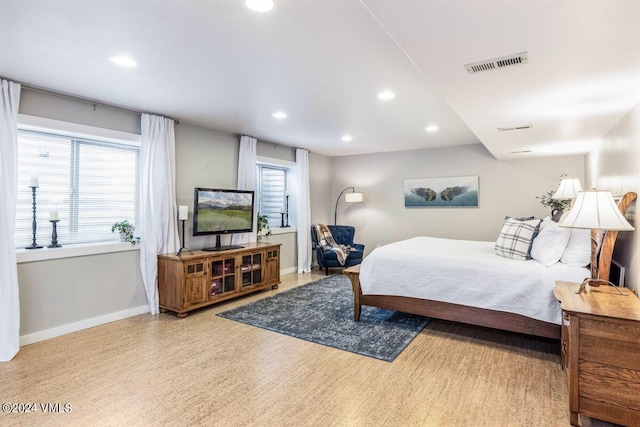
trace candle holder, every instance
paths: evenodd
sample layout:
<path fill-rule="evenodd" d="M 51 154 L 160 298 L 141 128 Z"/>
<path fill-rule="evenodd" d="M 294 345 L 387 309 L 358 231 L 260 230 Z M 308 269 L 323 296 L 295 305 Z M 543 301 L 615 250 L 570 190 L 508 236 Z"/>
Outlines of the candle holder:
<path fill-rule="evenodd" d="M 289 227 L 289 195 L 287 195 L 285 196 L 286 200 L 286 224 L 283 226 L 285 227 Z"/>
<path fill-rule="evenodd" d="M 181 255 L 183 249 L 187 250 L 191 255 L 192 253 L 189 248 L 186 248 L 185 245 L 185 220 L 180 220 L 182 223 L 182 240 L 181 247 L 177 253 L 177 256 Z"/>
<path fill-rule="evenodd" d="M 57 235 L 57 224 L 60 220 L 50 220 L 52 219 L 48 220 L 52 223 L 52 232 L 51 245 L 47 246 L 47 248 L 55 248 L 62 247 L 62 245 L 58 244 Z"/>
<path fill-rule="evenodd" d="M 33 213 L 32 226 L 32 244 L 24 249 L 35 249 L 42 248 L 42 246 L 38 245 L 36 241 L 36 231 L 37 227 L 36 214 L 36 191 L 37 185 L 33 185 L 35 186 L 30 186 L 32 190 L 32 209 Z"/>
<path fill-rule="evenodd" d="M 284 219 L 285 213 L 283 212 L 281 212 L 281 228 L 284 228 L 285 227 L 285 223 Z"/>

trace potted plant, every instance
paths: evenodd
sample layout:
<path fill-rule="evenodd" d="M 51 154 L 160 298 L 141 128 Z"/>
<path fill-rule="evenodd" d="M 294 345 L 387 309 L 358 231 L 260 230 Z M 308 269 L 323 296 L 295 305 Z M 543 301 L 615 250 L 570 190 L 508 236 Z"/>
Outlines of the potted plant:
<path fill-rule="evenodd" d="M 558 222 L 563 213 L 565 208 L 569 206 L 571 201 L 569 200 L 553 199 L 554 191 L 550 191 L 537 198 L 541 200 L 541 204 L 544 206 L 552 209 L 551 213 L 553 221 Z"/>
<path fill-rule="evenodd" d="M 259 213 L 258 212 L 257 221 L 257 240 L 261 240 L 262 236 L 267 236 L 271 235 L 271 232 L 269 224 L 267 215 L 263 215 Z"/>
<path fill-rule="evenodd" d="M 134 225 L 129 223 L 127 219 L 113 224 L 112 227 L 112 232 L 118 231 L 120 236 L 120 241 L 125 242 L 129 242 L 133 244 L 137 243 L 137 239 L 134 237 L 133 233 L 135 229 Z"/>

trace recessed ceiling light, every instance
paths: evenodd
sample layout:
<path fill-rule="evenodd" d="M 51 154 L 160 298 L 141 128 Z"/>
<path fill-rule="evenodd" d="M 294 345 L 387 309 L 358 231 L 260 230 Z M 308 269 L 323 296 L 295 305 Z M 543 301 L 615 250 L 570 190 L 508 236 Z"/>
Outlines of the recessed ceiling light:
<path fill-rule="evenodd" d="M 383 100 L 390 100 L 394 98 L 395 98 L 395 93 L 391 91 L 387 90 L 382 92 L 377 95 L 378 99 Z"/>
<path fill-rule="evenodd" d="M 434 132 L 438 130 L 439 129 L 438 126 L 434 125 L 430 125 L 425 128 L 425 130 L 428 132 Z"/>
<path fill-rule="evenodd" d="M 137 62 L 133 59 L 129 57 L 123 56 L 112 56 L 110 59 L 112 62 L 120 66 L 127 67 L 133 67 L 137 65 Z"/>
<path fill-rule="evenodd" d="M 287 117 L 288 115 L 285 113 L 281 111 L 278 111 L 274 113 L 273 112 L 272 117 L 273 117 L 277 119 L 283 119 Z"/>
<path fill-rule="evenodd" d="M 348 135 L 346 135 L 341 138 L 343 142 L 349 142 L 353 140 L 352 136 Z"/>
<path fill-rule="evenodd" d="M 257 12 L 266 12 L 271 10 L 274 6 L 274 0 L 245 0 L 245 5 L 250 9 Z"/>

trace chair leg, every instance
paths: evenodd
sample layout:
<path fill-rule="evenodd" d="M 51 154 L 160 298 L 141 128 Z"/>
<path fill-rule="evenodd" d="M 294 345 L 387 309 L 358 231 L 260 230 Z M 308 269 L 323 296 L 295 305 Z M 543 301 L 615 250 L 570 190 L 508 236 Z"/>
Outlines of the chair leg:
<path fill-rule="evenodd" d="M 326 266 L 325 269 L 325 275 L 328 276 L 328 266 Z"/>

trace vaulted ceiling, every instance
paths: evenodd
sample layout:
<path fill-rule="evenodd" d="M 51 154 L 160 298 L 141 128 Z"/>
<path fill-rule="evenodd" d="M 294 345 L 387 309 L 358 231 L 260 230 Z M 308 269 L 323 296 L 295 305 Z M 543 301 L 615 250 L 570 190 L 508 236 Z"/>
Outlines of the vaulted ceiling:
<path fill-rule="evenodd" d="M 586 153 L 640 98 L 639 0 L 400 0 L 275 0 L 275 9 L 263 14 L 246 9 L 243 0 L 28 0 L 0 0 L 0 76 L 31 86 L 164 115 L 186 122 L 310 150 L 331 156 L 481 143 L 498 159 Z M 469 74 L 464 65 L 525 51 L 526 63 Z M 108 58 L 124 54 L 138 61 L 135 67 L 121 68 Z M 376 97 L 383 91 L 393 91 L 395 97 L 385 101 Z M 271 117 L 277 111 L 286 112 L 286 119 Z M 518 131 L 497 129 L 526 127 Z M 424 130 L 435 125 L 438 131 Z"/>

